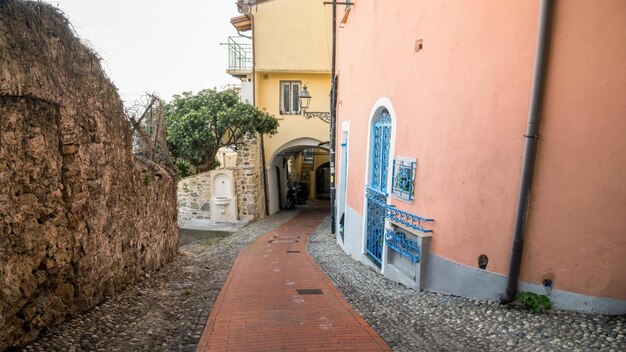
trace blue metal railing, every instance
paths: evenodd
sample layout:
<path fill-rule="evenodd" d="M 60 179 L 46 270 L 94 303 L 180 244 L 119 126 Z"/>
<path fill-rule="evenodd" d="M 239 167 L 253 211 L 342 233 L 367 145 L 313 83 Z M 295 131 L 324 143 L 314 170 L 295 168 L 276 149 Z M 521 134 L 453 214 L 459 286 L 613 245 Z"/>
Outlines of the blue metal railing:
<path fill-rule="evenodd" d="M 377 264 L 382 265 L 382 252 L 384 237 L 384 231 L 386 212 L 386 194 L 370 187 L 366 187 L 367 206 L 366 243 L 365 250 Z"/>
<path fill-rule="evenodd" d="M 419 263 L 420 259 L 420 249 L 418 244 L 415 240 L 407 239 L 405 233 L 399 231 L 395 231 L 387 229 L 385 235 L 385 241 L 388 247 L 393 250 L 410 259 L 412 263 Z"/>
<path fill-rule="evenodd" d="M 385 233 L 385 242 L 388 247 L 393 250 L 410 259 L 412 263 L 419 263 L 420 259 L 420 249 L 417 241 L 406 238 L 406 234 L 401 231 L 395 231 L 387 229 Z M 421 217 L 398 209 L 392 205 L 386 205 L 386 217 L 391 221 L 402 224 L 408 227 L 424 233 L 430 233 L 433 231 L 429 229 L 424 229 L 422 222 L 431 222 L 435 220 L 433 219 Z"/>
<path fill-rule="evenodd" d="M 398 209 L 392 205 L 387 205 L 386 207 L 387 211 L 385 216 L 392 221 L 402 224 L 406 226 L 424 233 L 429 233 L 433 230 L 423 228 L 422 222 L 431 222 L 435 219 L 425 218 Z"/>
<path fill-rule="evenodd" d="M 432 230 L 423 228 L 423 222 L 433 222 L 434 219 L 421 217 L 398 209 L 393 205 L 386 204 L 387 193 L 381 191 L 371 187 L 366 187 L 365 191 L 367 200 L 367 218 L 366 225 L 368 229 L 366 233 L 367 236 L 365 250 L 377 264 L 382 265 L 382 250 L 383 240 L 388 247 L 393 250 L 410 259 L 412 263 L 419 263 L 420 259 L 420 250 L 417 241 L 407 238 L 405 234 L 401 231 L 395 231 L 388 229 L 384 229 L 384 222 L 385 218 L 408 227 L 424 233 L 431 233 Z"/>

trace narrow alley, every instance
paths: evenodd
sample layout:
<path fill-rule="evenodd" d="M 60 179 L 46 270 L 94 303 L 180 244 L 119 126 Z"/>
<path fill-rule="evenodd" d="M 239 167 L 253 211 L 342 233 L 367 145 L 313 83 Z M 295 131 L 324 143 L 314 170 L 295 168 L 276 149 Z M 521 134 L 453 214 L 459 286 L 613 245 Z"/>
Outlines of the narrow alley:
<path fill-rule="evenodd" d="M 472 352 L 509 351 L 626 352 L 626 79 L 626 0 L 435 1 L 419 0 L 296 0 L 168 1 L 0 0 L 0 352 L 302 352 L 317 351 Z"/>
<path fill-rule="evenodd" d="M 355 312 L 307 254 L 306 247 L 308 240 L 328 212 L 328 207 L 319 206 L 306 210 L 274 230 L 263 235 L 241 252 L 213 308 L 203 335 L 198 346 L 198 351 L 306 351 L 341 350 L 366 351 L 391 351 L 374 330 Z"/>

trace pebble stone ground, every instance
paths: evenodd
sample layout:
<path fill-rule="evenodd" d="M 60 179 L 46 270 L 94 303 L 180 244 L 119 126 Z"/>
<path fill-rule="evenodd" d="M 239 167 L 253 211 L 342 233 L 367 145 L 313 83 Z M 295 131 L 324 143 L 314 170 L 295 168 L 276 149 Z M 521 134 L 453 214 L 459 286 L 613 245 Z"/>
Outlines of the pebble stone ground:
<path fill-rule="evenodd" d="M 353 260 L 341 250 L 330 230 L 328 217 L 310 239 L 308 249 L 309 253 L 348 301 L 395 351 L 598 351 L 626 351 L 626 316 L 599 316 L 553 310 L 543 314 L 531 314 L 519 307 L 513 306 L 503 306 L 497 303 L 480 301 L 426 292 L 419 292 L 385 279 L 362 264 Z"/>
<path fill-rule="evenodd" d="M 43 351 L 66 351 L 70 352 L 91 351 L 152 351 L 194 351 L 203 330 L 212 306 L 240 250 L 261 235 L 277 227 L 297 214 L 297 211 L 285 211 L 255 223 L 218 242 L 212 241 L 189 245 L 181 248 L 181 255 L 161 270 L 150 274 L 140 282 L 78 317 L 51 328 L 33 343 L 23 348 L 26 352 Z"/>

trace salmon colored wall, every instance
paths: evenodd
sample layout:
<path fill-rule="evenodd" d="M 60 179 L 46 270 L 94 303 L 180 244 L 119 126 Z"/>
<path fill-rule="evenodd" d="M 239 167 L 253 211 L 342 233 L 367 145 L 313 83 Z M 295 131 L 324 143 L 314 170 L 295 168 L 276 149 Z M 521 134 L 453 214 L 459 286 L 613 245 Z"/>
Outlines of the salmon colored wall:
<path fill-rule="evenodd" d="M 346 24 L 338 30 L 338 68 L 339 78 L 338 125 L 350 119 L 348 205 L 362 215 L 369 115 L 374 103 L 381 97 L 389 98 L 396 113 L 395 155 L 418 158 L 414 204 L 391 200 L 400 208 L 416 214 L 436 219 L 431 250 L 438 255 L 475 268 L 477 256 L 483 253 L 489 256 L 489 271 L 507 274 L 521 168 L 536 39 L 539 2 L 486 1 L 474 2 L 441 2 L 410 0 L 387 2 L 357 0 Z M 619 0 L 596 2 L 579 0 L 557 3 L 542 125 L 521 279 L 539 284 L 545 276 L 553 277 L 556 289 L 626 300 L 626 255 L 626 137 L 626 44 L 626 2 Z M 415 42 L 423 39 L 423 51 L 415 52 Z"/>

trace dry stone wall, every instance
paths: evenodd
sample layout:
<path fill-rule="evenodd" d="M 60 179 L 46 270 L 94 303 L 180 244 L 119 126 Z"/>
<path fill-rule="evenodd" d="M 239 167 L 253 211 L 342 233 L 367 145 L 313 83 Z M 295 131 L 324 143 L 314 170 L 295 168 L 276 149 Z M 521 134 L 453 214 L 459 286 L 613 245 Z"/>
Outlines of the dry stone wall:
<path fill-rule="evenodd" d="M 238 153 L 237 162 L 237 171 L 235 175 L 237 190 L 239 217 L 249 216 L 255 219 L 261 219 L 265 217 L 265 200 L 263 172 L 260 143 L 260 136 L 255 135 L 245 138 Z"/>
<path fill-rule="evenodd" d="M 208 220 L 210 218 L 211 181 L 209 172 L 205 172 L 199 174 L 187 177 L 178 181 L 177 193 L 179 217 L 179 223 L 195 219 Z"/>
<path fill-rule="evenodd" d="M 238 212 L 239 218 L 248 218 L 256 220 L 264 218 L 264 202 L 263 204 L 264 195 L 262 189 L 263 179 L 257 169 L 252 167 L 237 167 L 234 173 L 238 203 Z"/>
<path fill-rule="evenodd" d="M 237 156 L 237 166 L 226 169 L 233 170 L 238 206 L 238 218 L 256 220 L 261 219 L 265 217 L 263 181 L 260 156 L 259 139 L 257 135 L 244 139 Z M 210 220 L 211 181 L 209 171 L 185 178 L 179 181 L 177 190 L 179 218 L 179 223 L 181 224 L 192 219 Z"/>
<path fill-rule="evenodd" d="M 176 180 L 171 171 L 158 165 L 137 160 L 131 153 L 131 133 L 116 89 L 104 75 L 97 57 L 80 42 L 69 28 L 66 19 L 53 8 L 41 2 L 0 0 L 0 350 L 24 343 L 36 337 L 42 328 L 84 311 L 103 301 L 106 297 L 136 281 L 145 272 L 158 268 L 176 255 L 178 244 L 176 221 Z"/>

